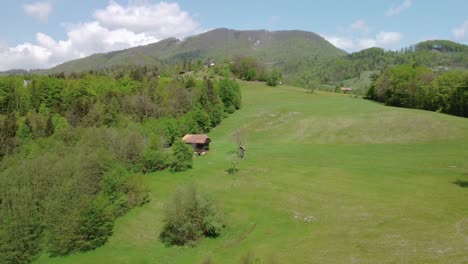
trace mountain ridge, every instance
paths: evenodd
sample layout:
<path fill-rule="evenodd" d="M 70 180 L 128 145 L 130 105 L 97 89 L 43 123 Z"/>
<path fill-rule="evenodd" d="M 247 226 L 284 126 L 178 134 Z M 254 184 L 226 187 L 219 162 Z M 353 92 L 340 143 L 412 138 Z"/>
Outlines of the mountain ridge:
<path fill-rule="evenodd" d="M 79 71 L 96 70 L 123 64 L 140 65 L 153 65 L 166 64 L 171 61 L 177 61 L 185 59 L 207 59 L 211 58 L 219 60 L 231 58 L 240 55 L 251 56 L 263 62 L 272 62 L 292 57 L 296 58 L 307 57 L 318 57 L 322 58 L 346 55 L 346 52 L 334 46 L 322 37 L 315 33 L 299 30 L 281 30 L 277 31 L 259 30 L 236 30 L 224 28 L 219 28 L 183 39 L 169 38 L 143 46 L 134 47 L 123 50 L 94 54 L 87 57 L 66 62 L 45 71 L 49 73 L 63 72 L 67 73 Z"/>

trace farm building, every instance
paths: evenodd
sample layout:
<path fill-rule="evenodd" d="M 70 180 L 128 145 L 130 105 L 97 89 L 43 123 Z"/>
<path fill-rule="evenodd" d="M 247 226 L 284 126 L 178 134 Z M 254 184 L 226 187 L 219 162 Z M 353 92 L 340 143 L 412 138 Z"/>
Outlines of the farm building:
<path fill-rule="evenodd" d="M 343 87 L 339 89 L 344 93 L 350 92 L 354 89 L 347 87 Z"/>
<path fill-rule="evenodd" d="M 186 134 L 182 139 L 186 144 L 190 144 L 193 148 L 195 152 L 201 154 L 207 152 L 209 149 L 209 145 L 211 141 L 211 139 L 205 134 Z"/>

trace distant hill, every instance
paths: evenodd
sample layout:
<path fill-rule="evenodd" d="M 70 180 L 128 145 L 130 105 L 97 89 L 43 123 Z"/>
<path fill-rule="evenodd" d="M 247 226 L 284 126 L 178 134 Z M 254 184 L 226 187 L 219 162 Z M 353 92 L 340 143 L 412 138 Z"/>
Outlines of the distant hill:
<path fill-rule="evenodd" d="M 415 45 L 415 50 L 418 51 L 435 51 L 452 53 L 453 52 L 468 52 L 468 46 L 466 45 L 447 40 L 431 40 L 427 41 L 421 42 Z"/>
<path fill-rule="evenodd" d="M 336 85 L 340 86 L 346 84 L 362 92 L 366 91 L 365 84 L 369 82 L 368 77 L 371 75 L 367 74 L 363 78 L 362 74 L 366 72 L 377 72 L 393 65 L 409 64 L 420 65 L 438 71 L 449 71 L 461 69 L 468 69 L 468 46 L 450 41 L 446 40 L 432 40 L 419 43 L 397 51 L 386 51 L 380 48 L 371 48 L 343 56 L 323 59 L 319 61 L 306 58 L 299 60 L 285 61 L 279 66 L 284 75 L 290 78 L 288 81 L 294 83 L 299 86 L 304 86 L 301 82 L 301 76 L 306 75 L 322 84 Z"/>
<path fill-rule="evenodd" d="M 31 74 L 40 73 L 46 70 L 38 69 L 29 70 L 19 69 L 11 69 L 13 70 L 4 71 L 0 71 L 0 76 L 15 75 L 26 75 Z"/>
<path fill-rule="evenodd" d="M 97 70 L 114 66 L 125 65 L 152 65 L 165 64 L 186 59 L 212 59 L 219 60 L 230 59 L 234 56 L 238 55 L 251 56 L 267 64 L 274 65 L 286 60 L 307 59 L 319 59 L 337 57 L 346 55 L 346 52 L 337 48 L 320 36 L 314 33 L 296 30 L 290 31 L 276 31 L 256 30 L 242 31 L 220 28 L 182 40 L 171 38 L 149 45 L 101 54 L 97 54 L 84 58 L 67 62 L 50 69 L 48 73 L 61 72 L 69 73 L 90 70 Z"/>

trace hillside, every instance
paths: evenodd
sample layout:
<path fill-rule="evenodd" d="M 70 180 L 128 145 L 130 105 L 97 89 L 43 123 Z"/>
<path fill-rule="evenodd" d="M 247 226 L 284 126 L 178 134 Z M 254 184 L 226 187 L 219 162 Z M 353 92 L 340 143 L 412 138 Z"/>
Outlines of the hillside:
<path fill-rule="evenodd" d="M 292 31 L 272 31 L 258 30 L 240 31 L 222 28 L 214 30 L 182 40 L 171 38 L 150 45 L 102 54 L 96 54 L 85 58 L 67 62 L 50 69 L 48 73 L 63 72 L 69 73 L 90 70 L 96 70 L 121 65 L 149 65 L 166 64 L 172 62 L 179 62 L 184 59 L 214 59 L 221 61 L 238 55 L 251 56 L 267 64 L 272 64 L 291 59 L 318 59 L 341 56 L 347 53 L 335 47 L 323 38 L 314 33 L 296 30 Z"/>
<path fill-rule="evenodd" d="M 302 86 L 300 76 L 307 75 L 323 84 L 338 85 L 343 85 L 343 81 L 348 84 L 354 81 L 349 79 L 359 78 L 364 73 L 370 71 L 380 71 L 389 66 L 396 65 L 407 64 L 418 65 L 430 68 L 435 71 L 450 71 L 460 69 L 468 69 L 468 46 L 445 40 L 434 40 L 419 43 L 397 51 L 386 51 L 380 48 L 371 48 L 343 56 L 331 58 L 327 58 L 320 61 L 305 58 L 301 60 L 288 60 L 279 65 L 285 75 L 291 78 L 289 81 Z M 351 87 L 362 92 L 366 91 L 361 84 Z"/>
<path fill-rule="evenodd" d="M 36 264 L 98 263 L 466 263 L 468 241 L 468 206 L 466 193 L 468 164 L 468 120 L 448 115 L 416 110 L 388 107 L 372 102 L 335 94 L 323 93 L 311 94 L 295 87 L 271 88 L 259 83 L 244 83 L 242 85 L 243 108 L 231 116 L 209 134 L 213 141 L 210 154 L 195 159 L 194 169 L 176 174 L 165 171 L 144 175 L 144 182 L 150 191 L 151 202 L 132 211 L 117 221 L 113 235 L 106 245 L 90 252 L 52 258 L 43 255 Z M 196 183 L 220 202 L 228 219 L 226 231 L 219 238 L 202 240 L 194 247 L 168 247 L 160 242 L 164 204 L 178 185 Z M 237 174 L 229 175 L 225 171 L 229 166 L 229 156 L 235 145 L 232 135 L 237 128 L 241 130 L 247 151 Z"/>

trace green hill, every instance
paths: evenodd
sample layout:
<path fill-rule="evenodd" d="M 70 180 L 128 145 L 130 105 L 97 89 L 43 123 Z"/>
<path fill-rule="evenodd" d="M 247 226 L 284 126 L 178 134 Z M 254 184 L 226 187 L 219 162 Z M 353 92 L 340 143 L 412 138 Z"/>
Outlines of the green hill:
<path fill-rule="evenodd" d="M 445 40 L 433 40 L 419 43 L 397 51 L 386 51 L 380 48 L 371 48 L 343 56 L 328 58 L 321 60 L 312 60 L 308 57 L 301 60 L 293 60 L 285 61 L 279 66 L 288 78 L 290 82 L 294 82 L 298 85 L 302 85 L 301 83 L 300 76 L 307 75 L 323 84 L 340 85 L 343 81 L 355 78 L 359 78 L 363 73 L 371 71 L 380 71 L 389 66 L 396 65 L 407 64 L 418 65 L 433 69 L 435 71 L 450 71 L 460 69 L 468 69 L 468 46 Z M 361 84 L 351 87 L 364 92 Z"/>
<path fill-rule="evenodd" d="M 420 51 L 427 50 L 425 51 L 430 51 L 451 52 L 468 52 L 468 46 L 451 41 L 447 40 L 431 40 L 427 41 L 421 42 L 415 45 L 415 50 Z"/>
<path fill-rule="evenodd" d="M 117 221 L 113 235 L 106 245 L 89 252 L 51 258 L 44 255 L 34 263 L 62 264 L 71 263 L 232 263 L 466 263 L 468 241 L 468 202 L 466 193 L 468 166 L 468 119 L 431 112 L 388 107 L 373 102 L 330 93 L 309 93 L 294 87 L 271 88 L 259 83 L 243 83 L 243 107 L 210 133 L 213 141 L 210 154 L 195 159 L 194 169 L 181 173 L 159 172 L 143 176 L 145 184 L 150 190 L 151 202 L 130 212 Z M 228 221 L 226 231 L 217 239 L 203 239 L 194 247 L 168 247 L 161 243 L 158 236 L 161 230 L 164 204 L 177 186 L 194 182 L 222 203 Z M 235 147 L 233 132 L 240 129 L 247 151 L 237 174 L 229 175 L 225 171 L 229 166 L 229 155 Z"/>
<path fill-rule="evenodd" d="M 347 53 L 335 47 L 319 35 L 310 32 L 300 31 L 271 31 L 260 30 L 240 31 L 222 28 L 214 30 L 182 40 L 171 38 L 150 45 L 102 54 L 96 54 L 85 58 L 67 62 L 50 69 L 48 73 L 59 72 L 76 72 L 90 70 L 97 70 L 114 66 L 125 65 L 152 65 L 165 64 L 186 59 L 215 59 L 219 61 L 230 59 L 236 55 L 251 56 L 267 64 L 274 64 L 285 60 L 306 58 L 317 59 L 341 56 Z"/>

